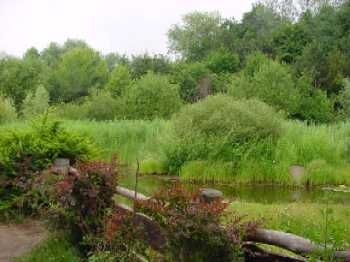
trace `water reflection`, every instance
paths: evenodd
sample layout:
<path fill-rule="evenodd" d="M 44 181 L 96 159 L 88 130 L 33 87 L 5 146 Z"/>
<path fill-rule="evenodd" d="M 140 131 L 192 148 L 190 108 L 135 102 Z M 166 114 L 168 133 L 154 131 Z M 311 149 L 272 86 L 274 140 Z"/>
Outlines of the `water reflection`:
<path fill-rule="evenodd" d="M 307 191 L 308 190 L 293 188 L 285 188 L 273 186 L 237 186 L 221 185 L 199 184 L 194 184 L 186 183 L 185 185 L 189 190 L 193 190 L 197 188 L 210 187 L 220 190 L 224 193 L 225 198 L 232 200 L 238 200 L 247 202 L 266 203 L 266 204 L 277 203 L 305 202 L 324 203 L 327 201 L 330 203 L 339 204 L 350 206 L 350 193 L 342 192 L 333 192 L 325 191 L 320 188 Z M 151 176 L 141 176 L 139 179 L 138 191 L 146 195 L 151 195 L 162 188 L 171 186 L 174 182 L 174 180 Z M 119 182 L 121 186 L 124 186 L 133 189 L 135 184 L 135 180 L 134 175 L 128 174 L 122 176 Z"/>

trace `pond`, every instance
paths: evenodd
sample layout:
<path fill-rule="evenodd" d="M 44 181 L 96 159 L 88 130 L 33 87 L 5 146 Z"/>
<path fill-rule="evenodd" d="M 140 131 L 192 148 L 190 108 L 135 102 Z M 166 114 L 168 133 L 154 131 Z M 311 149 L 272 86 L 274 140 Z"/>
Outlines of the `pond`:
<path fill-rule="evenodd" d="M 283 187 L 262 185 L 252 186 L 223 185 L 183 183 L 188 189 L 204 188 L 208 188 L 208 187 L 217 189 L 223 192 L 225 198 L 231 201 L 237 200 L 246 202 L 263 203 L 269 204 L 276 203 L 308 202 L 319 203 L 326 203 L 327 201 L 332 204 L 340 204 L 350 207 L 350 192 L 340 192 L 325 190 L 321 188 L 313 188 L 312 190 L 308 190 L 301 188 L 289 188 Z M 149 196 L 156 192 L 162 188 L 170 187 L 174 183 L 177 181 L 176 177 L 164 177 L 158 176 L 144 175 L 139 177 L 138 192 L 142 193 Z M 120 185 L 134 190 L 135 178 L 133 175 L 123 175 L 120 181 Z"/>

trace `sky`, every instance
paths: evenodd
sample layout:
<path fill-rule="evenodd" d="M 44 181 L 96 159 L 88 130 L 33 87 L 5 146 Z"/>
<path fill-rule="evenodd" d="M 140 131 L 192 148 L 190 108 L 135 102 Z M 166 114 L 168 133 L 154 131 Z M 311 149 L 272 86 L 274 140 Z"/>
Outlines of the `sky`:
<path fill-rule="evenodd" d="M 29 48 L 33 46 L 41 50 L 51 42 L 63 43 L 68 38 L 85 40 L 89 45 L 105 54 L 109 52 L 117 52 L 121 54 L 140 54 L 146 52 L 153 54 L 167 53 L 167 31 L 172 25 L 180 22 L 183 15 L 193 11 L 218 11 L 225 17 L 234 17 L 240 20 L 243 13 L 249 11 L 254 0 L 0 0 L 0 51 L 12 55 L 21 56 Z"/>

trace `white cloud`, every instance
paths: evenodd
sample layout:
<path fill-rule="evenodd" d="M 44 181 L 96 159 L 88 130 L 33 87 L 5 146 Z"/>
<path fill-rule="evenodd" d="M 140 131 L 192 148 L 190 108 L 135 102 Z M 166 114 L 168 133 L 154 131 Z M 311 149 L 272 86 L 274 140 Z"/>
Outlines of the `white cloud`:
<path fill-rule="evenodd" d="M 167 42 L 166 33 L 171 25 L 180 22 L 182 15 L 195 10 L 202 11 L 218 11 L 225 17 L 233 17 L 240 19 L 243 13 L 250 9 L 253 0 L 238 1 L 234 0 L 150 0 L 146 1 L 140 0 L 0 0 L 0 51 L 16 55 L 22 55 L 26 49 L 32 46 L 42 49 L 51 41 L 62 43 L 68 38 L 76 38 L 85 40 L 93 47 L 105 53 L 113 51 L 130 54 L 147 51 L 151 53 L 167 53 Z"/>

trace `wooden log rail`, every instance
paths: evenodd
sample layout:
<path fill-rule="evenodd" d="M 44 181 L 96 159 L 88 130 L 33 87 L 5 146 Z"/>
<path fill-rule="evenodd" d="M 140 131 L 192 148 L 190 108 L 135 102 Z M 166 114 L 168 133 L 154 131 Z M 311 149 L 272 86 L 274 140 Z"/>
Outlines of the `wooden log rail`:
<path fill-rule="evenodd" d="M 262 256 L 269 256 L 270 259 L 258 260 L 248 260 L 251 261 L 306 261 L 302 259 L 284 256 L 263 250 L 251 243 L 257 243 L 266 244 L 282 248 L 302 256 L 307 256 L 321 253 L 325 251 L 324 247 L 315 243 L 310 240 L 293 234 L 267 229 L 260 228 L 244 237 L 244 241 L 246 242 L 244 246 L 249 247 L 249 251 L 255 249 L 262 253 Z M 117 186 L 117 193 L 129 199 L 141 201 L 149 200 L 151 198 L 139 193 L 134 194 L 136 192 L 123 187 Z M 332 254 L 335 259 L 343 261 L 350 262 L 350 251 L 336 251 Z M 119 205 L 119 207 L 131 212 L 133 209 L 124 205 Z M 138 213 L 138 216 L 143 216 L 143 220 L 150 220 L 147 222 L 151 223 L 151 218 Z"/>

